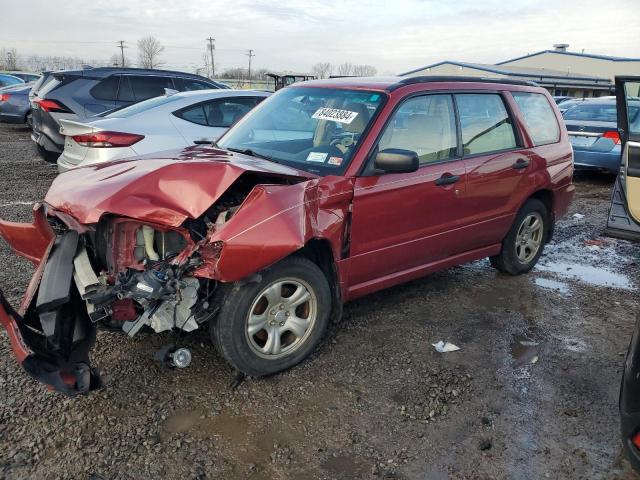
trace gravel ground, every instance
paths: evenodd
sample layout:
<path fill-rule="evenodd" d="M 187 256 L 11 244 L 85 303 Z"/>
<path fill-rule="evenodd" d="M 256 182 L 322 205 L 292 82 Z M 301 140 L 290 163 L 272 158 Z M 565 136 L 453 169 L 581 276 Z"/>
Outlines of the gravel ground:
<path fill-rule="evenodd" d="M 106 388 L 73 400 L 48 392 L 20 369 L 11 354 L 5 333 L 0 334 L 0 479 L 144 479 L 149 478 L 302 479 L 634 479 L 619 451 L 617 398 L 622 365 L 638 306 L 638 245 L 601 237 L 610 195 L 610 181 L 597 178 L 577 179 L 577 195 L 568 218 L 558 223 L 556 237 L 535 271 L 517 278 L 497 274 L 484 260 L 456 268 L 347 304 L 343 321 L 331 327 L 327 339 L 308 361 L 288 372 L 265 379 L 248 379 L 233 391 L 230 387 L 232 372 L 212 347 L 205 331 L 196 332 L 185 339 L 194 354 L 194 364 L 185 371 L 170 371 L 153 362 L 153 353 L 170 339 L 167 335 L 139 335 L 132 339 L 100 331 L 93 358 L 106 377 Z M 25 129 L 0 124 L 0 217 L 13 220 L 29 219 L 32 202 L 42 198 L 56 170 L 35 157 Z M 0 242 L 0 285 L 16 305 L 33 269 Z M 430 344 L 442 339 L 456 343 L 462 350 L 439 355 Z"/>

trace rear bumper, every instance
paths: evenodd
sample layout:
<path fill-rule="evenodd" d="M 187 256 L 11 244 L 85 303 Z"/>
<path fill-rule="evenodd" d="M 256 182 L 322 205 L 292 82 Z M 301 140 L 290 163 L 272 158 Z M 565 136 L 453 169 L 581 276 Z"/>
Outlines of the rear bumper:
<path fill-rule="evenodd" d="M 65 145 L 60 145 L 54 142 L 54 141 L 44 134 L 39 132 L 32 132 L 31 137 L 32 141 L 34 141 L 36 145 L 48 152 L 56 154 L 61 154 Z"/>
<path fill-rule="evenodd" d="M 56 239 L 47 222 L 43 208 L 34 211 L 34 224 L 22 224 L 0 221 L 0 234 L 18 254 L 31 260 L 38 265 L 22 301 L 19 312 L 13 309 L 0 289 L 0 323 L 6 330 L 16 359 L 30 376 L 47 385 L 50 389 L 72 396 L 101 387 L 99 372 L 92 368 L 89 361 L 89 353 L 95 342 L 96 328 L 84 315 L 76 313 L 70 300 L 73 291 L 71 286 L 73 269 L 68 263 L 70 258 L 72 263 L 77 245 L 77 235 L 74 231 L 67 241 L 63 236 Z M 35 235 L 35 239 L 23 240 L 26 232 Z M 68 286 L 66 293 L 60 294 Z"/>
<path fill-rule="evenodd" d="M 26 114 L 4 112 L 0 112 L 0 122 L 7 123 L 17 124 L 21 124 L 25 123 L 25 118 Z"/>
<path fill-rule="evenodd" d="M 640 471 L 640 450 L 633 444 L 632 439 L 634 435 L 640 431 L 640 381 L 639 377 L 640 369 L 640 318 L 636 323 L 625 361 L 625 364 L 620 389 L 619 404 L 621 421 L 621 435 L 624 450 L 628 457 L 630 462 L 636 471 Z"/>
<path fill-rule="evenodd" d="M 61 173 L 81 167 L 109 162 L 113 161 L 137 156 L 137 152 L 130 147 L 122 147 L 118 148 L 89 148 L 81 161 L 68 157 L 64 150 L 57 160 L 58 172 Z"/>
<path fill-rule="evenodd" d="M 613 174 L 617 174 L 620 168 L 621 158 L 620 150 L 616 148 L 612 151 L 608 152 L 602 152 L 574 149 L 574 165 L 576 170 L 583 170 L 600 171 Z"/>

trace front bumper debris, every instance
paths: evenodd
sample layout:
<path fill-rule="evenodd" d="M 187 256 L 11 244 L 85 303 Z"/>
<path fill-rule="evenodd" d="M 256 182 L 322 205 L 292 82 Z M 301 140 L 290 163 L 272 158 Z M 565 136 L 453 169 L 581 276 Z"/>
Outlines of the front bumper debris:
<path fill-rule="evenodd" d="M 90 366 L 89 353 L 95 342 L 96 329 L 86 314 L 75 309 L 78 294 L 73 285 L 73 260 L 78 247 L 78 233 L 72 230 L 56 238 L 48 226 L 44 212 L 36 209 L 34 224 L 12 224 L 8 222 L 0 222 L 0 232 L 16 252 L 39 264 L 26 293 L 19 312 L 13 309 L 0 289 L 0 323 L 7 331 L 13 352 L 17 360 L 31 377 L 45 384 L 51 389 L 72 396 L 98 388 L 102 385 L 98 371 Z M 31 244 L 17 241 L 23 239 L 26 232 L 40 233 L 31 238 Z"/>

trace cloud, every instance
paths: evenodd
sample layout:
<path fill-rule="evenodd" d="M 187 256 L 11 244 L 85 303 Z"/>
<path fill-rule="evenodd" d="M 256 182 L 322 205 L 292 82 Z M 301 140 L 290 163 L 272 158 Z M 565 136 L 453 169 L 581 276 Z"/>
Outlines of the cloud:
<path fill-rule="evenodd" d="M 135 43 L 141 36 L 154 35 L 166 46 L 164 57 L 167 67 L 191 70 L 201 64 L 207 36 L 216 37 L 216 58 L 222 69 L 247 64 L 246 49 L 254 49 L 254 66 L 277 69 L 308 70 L 315 62 L 328 61 L 338 64 L 347 61 L 372 64 L 381 72 L 400 72 L 446 59 L 490 63 L 549 48 L 557 42 L 568 42 L 573 50 L 624 56 L 640 57 L 640 11 L 635 0 L 619 0 L 607 7 L 604 22 L 602 1 L 591 0 L 541 0 L 535 3 L 517 0 L 508 3 L 496 0 L 470 1 L 407 0 L 355 2 L 336 0 L 277 0 L 184 0 L 178 3 L 159 0 L 66 0 L 60 8 L 51 9 L 49 0 L 25 0 L 11 4 L 0 19 L 0 47 L 16 47 L 20 53 L 62 54 L 95 59 L 108 59 L 116 50 L 116 41 L 125 40 L 130 48 L 125 52 L 132 58 L 136 58 Z M 37 16 L 32 12 L 47 12 Z"/>

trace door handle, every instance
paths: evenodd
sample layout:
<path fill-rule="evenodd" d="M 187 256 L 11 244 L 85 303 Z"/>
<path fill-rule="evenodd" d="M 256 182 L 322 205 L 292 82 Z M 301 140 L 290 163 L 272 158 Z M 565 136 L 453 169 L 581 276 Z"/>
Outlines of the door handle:
<path fill-rule="evenodd" d="M 523 158 L 519 158 L 516 162 L 512 164 L 512 168 L 517 169 L 515 170 L 523 169 L 529 166 L 530 164 L 530 160 L 528 159 Z"/>
<path fill-rule="evenodd" d="M 460 177 L 457 175 L 453 175 L 444 173 L 440 178 L 439 178 L 435 180 L 435 184 L 439 186 L 448 185 L 453 184 L 459 181 Z"/>
<path fill-rule="evenodd" d="M 212 142 L 214 141 L 206 139 L 202 139 L 200 140 L 194 140 L 193 143 L 197 145 L 202 145 L 214 143 Z"/>

